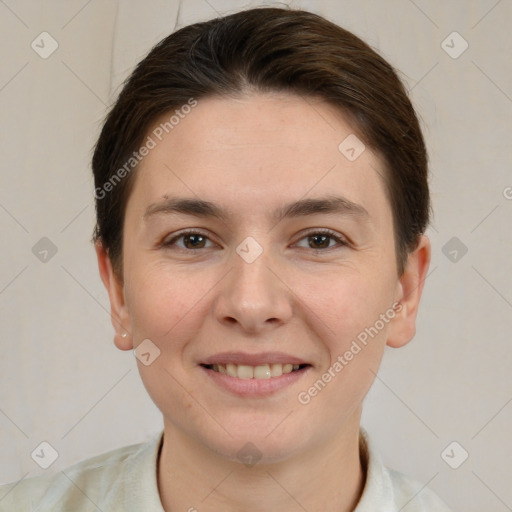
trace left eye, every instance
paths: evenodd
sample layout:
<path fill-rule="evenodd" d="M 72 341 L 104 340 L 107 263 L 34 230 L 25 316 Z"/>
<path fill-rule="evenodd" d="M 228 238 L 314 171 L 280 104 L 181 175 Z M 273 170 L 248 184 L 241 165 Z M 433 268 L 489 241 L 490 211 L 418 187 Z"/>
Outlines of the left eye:
<path fill-rule="evenodd" d="M 308 248 L 316 250 L 329 249 L 334 246 L 330 246 L 330 242 L 334 241 L 340 246 L 344 246 L 348 245 L 346 241 L 341 238 L 335 233 L 331 231 L 321 231 L 317 232 L 312 232 L 303 237 L 301 240 L 309 239 Z"/>

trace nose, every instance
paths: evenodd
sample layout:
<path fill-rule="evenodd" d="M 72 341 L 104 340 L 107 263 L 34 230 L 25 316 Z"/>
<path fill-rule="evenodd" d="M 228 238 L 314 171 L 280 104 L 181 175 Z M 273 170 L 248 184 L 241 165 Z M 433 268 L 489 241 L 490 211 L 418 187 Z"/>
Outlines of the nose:
<path fill-rule="evenodd" d="M 245 259 L 238 253 L 234 251 L 229 263 L 231 270 L 222 281 L 214 306 L 214 313 L 218 321 L 231 327 L 236 326 L 242 331 L 257 333 L 272 329 L 288 322 L 292 316 L 293 304 L 293 294 L 288 287 L 283 270 L 265 249 L 255 260 Z"/>

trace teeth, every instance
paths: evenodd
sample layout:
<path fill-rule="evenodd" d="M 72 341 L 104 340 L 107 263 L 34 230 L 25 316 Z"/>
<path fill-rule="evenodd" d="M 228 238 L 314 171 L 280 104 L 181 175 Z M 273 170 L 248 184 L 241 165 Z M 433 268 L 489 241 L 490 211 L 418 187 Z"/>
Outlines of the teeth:
<path fill-rule="evenodd" d="M 271 377 L 271 370 L 269 365 L 261 365 L 263 366 L 258 366 L 254 367 L 253 374 L 253 378 L 260 379 L 270 379 Z"/>
<path fill-rule="evenodd" d="M 233 364 L 227 364 L 226 367 L 226 372 L 228 376 L 233 377 L 237 377 L 237 366 Z M 220 366 L 218 365 L 213 365 L 216 366 Z M 219 365 L 222 366 L 224 365 Z"/>
<path fill-rule="evenodd" d="M 299 365 L 285 364 L 268 364 L 256 366 L 242 365 L 228 364 L 224 365 L 220 364 L 215 364 L 210 368 L 214 371 L 233 377 L 244 379 L 269 379 L 273 377 L 278 377 L 284 374 L 290 373 L 295 370 L 299 370 Z"/>
<path fill-rule="evenodd" d="M 279 364 L 272 364 L 270 368 L 272 377 L 276 377 L 281 376 L 283 372 L 283 365 Z"/>
<path fill-rule="evenodd" d="M 238 373 L 238 378 L 245 379 L 250 379 L 254 377 L 253 367 L 244 365 L 238 365 L 237 371 Z"/>

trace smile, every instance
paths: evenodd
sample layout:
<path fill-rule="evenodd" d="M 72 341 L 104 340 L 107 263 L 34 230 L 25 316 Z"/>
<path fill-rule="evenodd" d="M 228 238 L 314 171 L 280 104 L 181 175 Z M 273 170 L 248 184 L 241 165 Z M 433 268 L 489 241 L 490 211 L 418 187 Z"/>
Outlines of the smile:
<path fill-rule="evenodd" d="M 254 366 L 241 364 L 225 363 L 200 364 L 198 367 L 204 375 L 216 388 L 245 398 L 269 396 L 296 384 L 314 369 L 310 364 L 273 363 L 269 364 L 262 364 L 258 361 L 258 365 Z"/>
<path fill-rule="evenodd" d="M 307 364 L 281 364 L 277 363 L 273 364 L 266 364 L 254 366 L 246 365 L 240 365 L 228 363 L 228 364 L 201 365 L 206 368 L 225 375 L 241 379 L 259 379 L 263 380 L 280 377 L 284 374 L 288 374 L 308 366 Z"/>

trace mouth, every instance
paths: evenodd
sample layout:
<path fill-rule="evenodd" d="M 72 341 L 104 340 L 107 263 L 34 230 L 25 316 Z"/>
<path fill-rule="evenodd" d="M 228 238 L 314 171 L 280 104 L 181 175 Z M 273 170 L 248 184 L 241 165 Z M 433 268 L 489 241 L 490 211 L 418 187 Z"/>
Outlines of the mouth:
<path fill-rule="evenodd" d="M 245 398 L 262 398 L 275 394 L 293 386 L 297 386 L 299 382 L 305 378 L 307 374 L 313 371 L 313 364 L 307 363 L 308 359 L 302 359 L 289 353 L 279 352 L 262 352 L 258 353 L 236 352 L 224 352 L 212 355 L 198 362 L 198 367 L 213 385 L 215 389 L 220 389 L 226 392 Z"/>
<path fill-rule="evenodd" d="M 200 365 L 208 370 L 235 378 L 244 379 L 266 380 L 280 377 L 287 374 L 301 372 L 312 365 L 308 364 L 297 364 L 287 363 L 283 364 L 279 363 L 265 364 L 255 366 L 240 364 L 226 363 L 224 364 L 202 364 Z"/>

